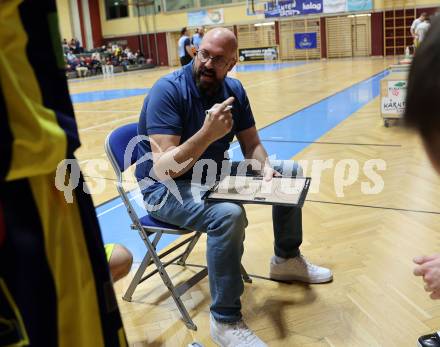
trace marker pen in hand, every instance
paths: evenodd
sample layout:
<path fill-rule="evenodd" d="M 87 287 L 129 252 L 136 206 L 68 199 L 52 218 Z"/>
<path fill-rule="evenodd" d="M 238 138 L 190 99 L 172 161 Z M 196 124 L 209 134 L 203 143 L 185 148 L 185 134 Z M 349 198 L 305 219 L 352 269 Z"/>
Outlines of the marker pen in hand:
<path fill-rule="evenodd" d="M 209 118 L 210 119 L 211 119 L 211 115 L 214 110 L 213 108 L 210 109 L 205 111 L 205 116 Z M 233 108 L 232 105 L 229 105 L 224 108 L 224 111 L 228 111 L 232 109 Z"/>

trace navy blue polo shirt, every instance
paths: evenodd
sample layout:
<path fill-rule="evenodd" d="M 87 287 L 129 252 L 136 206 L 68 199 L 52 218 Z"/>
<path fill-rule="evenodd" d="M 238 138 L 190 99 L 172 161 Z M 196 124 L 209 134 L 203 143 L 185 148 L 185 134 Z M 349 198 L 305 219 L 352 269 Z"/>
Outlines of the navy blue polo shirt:
<path fill-rule="evenodd" d="M 232 111 L 234 121 L 232 131 L 222 138 L 212 143 L 201 156 L 200 159 L 213 159 L 217 164 L 219 174 L 221 169 L 221 163 L 227 155 L 230 144 L 236 134 L 255 125 L 255 122 L 246 93 L 240 81 L 232 78 L 226 77 L 218 93 L 214 97 L 209 97 L 200 93 L 195 83 L 192 71 L 193 64 L 191 63 L 176 71 L 159 79 L 154 85 L 145 99 L 141 113 L 138 128 L 138 135 L 149 135 L 160 134 L 177 135 L 181 136 L 180 143 L 184 142 L 201 129 L 205 119 L 205 110 L 210 109 L 214 104 L 222 102 L 232 95 L 235 99 Z M 135 174 L 138 181 L 148 177 L 154 177 L 151 172 L 153 164 L 152 159 L 137 164 Z M 147 158 L 152 158 L 150 143 L 146 141 L 141 141 L 138 146 L 138 159 L 147 154 Z M 176 179 L 191 179 L 193 172 L 192 168 Z"/>

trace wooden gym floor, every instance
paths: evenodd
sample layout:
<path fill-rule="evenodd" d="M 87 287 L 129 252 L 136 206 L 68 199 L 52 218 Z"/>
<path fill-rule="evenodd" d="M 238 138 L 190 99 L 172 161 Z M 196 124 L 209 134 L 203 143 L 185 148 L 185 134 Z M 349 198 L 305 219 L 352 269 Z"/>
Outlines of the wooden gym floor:
<path fill-rule="evenodd" d="M 322 172 L 320 184 L 310 193 L 303 209 L 304 241 L 301 250 L 312 262 L 332 268 L 335 280 L 330 284 L 312 285 L 279 283 L 256 277 L 251 285 L 246 284 L 242 299 L 244 316 L 249 326 L 270 346 L 329 346 L 366 347 L 377 346 L 396 347 L 415 346 L 418 336 L 440 328 L 440 303 L 429 299 L 423 288 L 422 280 L 412 275 L 412 258 L 417 255 L 434 253 L 439 250 L 440 210 L 440 181 L 429 164 L 418 138 L 398 124 L 385 128 L 381 119 L 379 98 L 360 92 L 350 94 L 347 103 L 362 99 L 370 100 L 323 135 L 307 142 L 293 158 L 309 164 L 305 175 L 312 175 L 312 161 L 333 159 L 332 167 Z M 231 74 L 241 80 L 248 94 L 259 129 L 276 123 L 285 117 L 317 103 L 386 69 L 393 60 L 360 58 L 310 62 L 272 70 L 238 71 Z M 206 346 L 213 346 L 209 334 L 209 291 L 207 278 L 189 291 L 183 299 L 199 329 L 195 332 L 187 329 L 166 289 L 157 275 L 142 284 L 135 292 L 132 303 L 124 302 L 121 297 L 133 274 L 134 269 L 128 277 L 114 284 L 129 342 L 135 346 L 184 346 L 195 340 Z M 113 171 L 109 168 L 93 167 L 94 159 L 106 160 L 103 148 L 105 138 L 112 129 L 124 124 L 137 121 L 144 95 L 102 101 L 74 103 L 82 144 L 77 154 L 87 180 L 95 190 L 93 198 L 96 205 L 102 204 L 116 196 Z M 251 205 L 246 207 L 249 221 L 243 263 L 250 274 L 267 277 L 273 242 L 271 208 Z M 158 78 L 173 70 L 162 68 L 104 78 L 96 78 L 70 82 L 70 94 L 86 94 L 90 92 L 150 88 Z M 369 182 L 363 171 L 364 162 L 371 159 L 382 159 L 386 165 L 386 170 L 378 171 L 384 182 L 383 190 L 376 194 L 362 194 L 362 182 Z M 335 185 L 334 175 L 342 174 L 336 165 L 346 159 L 354 159 L 359 165 L 359 179 L 341 191 Z M 264 138 L 275 154 L 286 153 L 303 138 L 287 138 L 290 130 L 280 129 L 281 137 Z M 304 134 L 338 114 L 340 101 L 321 110 L 323 118 L 305 125 Z M 201 239 L 187 262 L 205 265 L 205 239 Z M 175 283 L 187 277 L 196 269 L 190 267 L 186 270 L 171 266 L 169 270 Z"/>

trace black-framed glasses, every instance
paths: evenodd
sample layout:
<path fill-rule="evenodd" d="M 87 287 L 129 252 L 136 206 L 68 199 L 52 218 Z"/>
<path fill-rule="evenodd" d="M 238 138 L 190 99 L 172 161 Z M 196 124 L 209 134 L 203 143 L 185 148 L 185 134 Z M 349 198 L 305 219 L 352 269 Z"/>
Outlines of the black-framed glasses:
<path fill-rule="evenodd" d="M 197 58 L 203 63 L 205 63 L 209 61 L 207 60 L 211 60 L 212 65 L 217 68 L 222 68 L 227 65 L 229 61 L 224 57 L 222 56 L 210 56 L 208 52 L 204 50 L 199 50 L 195 53 L 197 54 Z"/>

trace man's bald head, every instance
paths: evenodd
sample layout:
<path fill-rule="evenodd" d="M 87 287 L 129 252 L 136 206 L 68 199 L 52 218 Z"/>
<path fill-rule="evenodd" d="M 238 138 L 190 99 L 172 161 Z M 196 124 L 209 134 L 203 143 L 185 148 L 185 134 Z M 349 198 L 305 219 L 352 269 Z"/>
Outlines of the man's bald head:
<path fill-rule="evenodd" d="M 223 48 L 226 54 L 231 54 L 235 56 L 236 51 L 238 47 L 237 39 L 232 31 L 228 29 L 220 27 L 221 28 L 215 28 L 208 31 L 204 36 L 201 44 L 206 43 L 210 45 L 219 47 L 219 46 Z"/>

